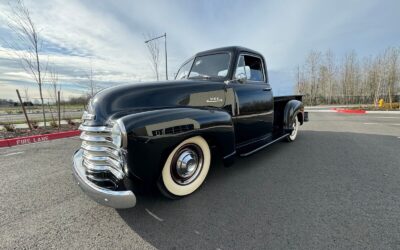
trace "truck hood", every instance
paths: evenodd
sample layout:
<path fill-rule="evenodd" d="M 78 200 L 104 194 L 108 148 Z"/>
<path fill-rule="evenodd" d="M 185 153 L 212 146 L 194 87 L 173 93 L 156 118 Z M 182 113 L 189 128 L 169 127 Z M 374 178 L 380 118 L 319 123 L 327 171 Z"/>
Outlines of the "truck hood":
<path fill-rule="evenodd" d="M 89 113 L 95 115 L 93 120 L 84 122 L 88 125 L 96 126 L 99 125 L 105 125 L 108 121 L 116 119 L 126 115 L 149 110 L 181 106 L 194 106 L 203 107 L 207 106 L 216 107 L 224 107 L 226 99 L 225 91 L 226 85 L 222 82 L 213 82 L 201 80 L 183 80 L 178 81 L 151 82 L 126 84 L 108 88 L 101 91 L 95 95 L 89 103 L 88 108 Z"/>

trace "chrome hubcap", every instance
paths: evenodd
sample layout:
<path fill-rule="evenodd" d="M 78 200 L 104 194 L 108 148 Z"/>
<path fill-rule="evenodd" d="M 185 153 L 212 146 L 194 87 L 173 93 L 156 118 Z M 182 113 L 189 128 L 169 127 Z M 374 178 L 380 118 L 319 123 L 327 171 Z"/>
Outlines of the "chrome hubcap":
<path fill-rule="evenodd" d="M 180 154 L 177 161 L 177 165 L 176 166 L 178 175 L 184 178 L 190 177 L 195 171 L 198 165 L 198 157 L 195 152 L 189 149 L 187 149 Z"/>
<path fill-rule="evenodd" d="M 192 182 L 197 178 L 201 171 L 203 163 L 203 154 L 201 149 L 196 145 L 192 144 L 183 146 L 180 150 L 178 150 L 173 159 L 173 163 L 171 166 L 171 175 L 173 179 L 177 184 L 184 185 L 190 184 Z"/>

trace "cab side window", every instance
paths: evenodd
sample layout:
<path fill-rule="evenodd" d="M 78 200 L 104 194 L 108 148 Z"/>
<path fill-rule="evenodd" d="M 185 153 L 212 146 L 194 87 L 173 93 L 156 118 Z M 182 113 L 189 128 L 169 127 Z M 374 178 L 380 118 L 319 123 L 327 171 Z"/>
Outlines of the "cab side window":
<path fill-rule="evenodd" d="M 175 78 L 176 80 L 185 79 L 187 78 L 190 70 L 193 63 L 194 59 L 193 59 L 189 61 L 183 65 L 182 66 L 179 70 Z"/>
<path fill-rule="evenodd" d="M 243 74 L 247 80 L 252 81 L 258 81 L 262 82 L 265 81 L 263 71 L 263 67 L 261 58 L 249 55 L 240 55 L 236 69 L 235 74 L 235 78 L 238 79 L 242 77 L 243 77 Z"/>

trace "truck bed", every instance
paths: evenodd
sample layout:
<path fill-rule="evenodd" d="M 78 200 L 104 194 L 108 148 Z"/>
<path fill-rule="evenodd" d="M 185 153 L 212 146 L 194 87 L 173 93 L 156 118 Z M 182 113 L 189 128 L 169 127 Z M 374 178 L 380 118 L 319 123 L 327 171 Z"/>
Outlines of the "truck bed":
<path fill-rule="evenodd" d="M 274 121 L 273 125 L 274 127 L 274 131 L 281 131 L 283 127 L 283 118 L 284 110 L 286 103 L 290 101 L 291 100 L 295 100 L 302 101 L 302 95 L 289 95 L 287 96 L 278 96 L 274 97 Z"/>
<path fill-rule="evenodd" d="M 285 102 L 285 103 L 291 100 L 297 100 L 302 101 L 302 99 L 303 95 L 289 95 L 287 96 L 275 96 L 274 99 L 275 104 L 277 102 Z"/>

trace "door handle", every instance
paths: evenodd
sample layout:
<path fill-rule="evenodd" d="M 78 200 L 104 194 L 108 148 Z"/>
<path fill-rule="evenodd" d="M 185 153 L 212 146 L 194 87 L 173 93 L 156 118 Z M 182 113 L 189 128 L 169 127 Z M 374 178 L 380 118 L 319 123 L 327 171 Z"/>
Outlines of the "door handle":
<path fill-rule="evenodd" d="M 271 87 L 267 87 L 262 90 L 264 91 L 271 91 L 273 89 Z"/>

